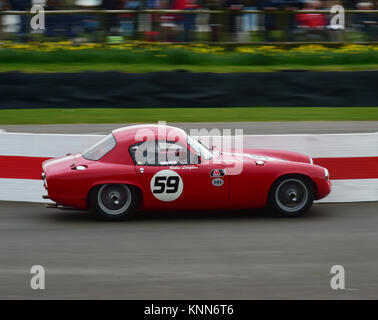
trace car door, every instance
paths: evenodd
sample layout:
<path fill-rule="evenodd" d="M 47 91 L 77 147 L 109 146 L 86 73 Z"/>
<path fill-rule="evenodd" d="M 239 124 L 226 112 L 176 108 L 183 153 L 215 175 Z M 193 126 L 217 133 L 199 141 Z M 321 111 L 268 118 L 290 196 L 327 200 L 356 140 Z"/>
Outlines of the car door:
<path fill-rule="evenodd" d="M 141 143 L 135 145 L 130 148 L 130 152 L 135 164 L 136 173 L 143 188 L 143 201 L 145 209 L 198 209 L 221 208 L 227 204 L 229 196 L 229 177 L 225 173 L 224 166 L 217 164 L 216 165 L 206 162 L 201 163 L 198 156 L 191 151 L 187 146 L 183 146 L 176 142 L 156 141 L 158 142 L 147 142 L 154 145 L 147 147 L 144 144 L 143 148 L 150 150 L 144 156 L 141 162 L 136 155 L 140 152 Z M 176 153 L 178 149 L 180 152 L 180 156 L 178 160 L 171 161 L 169 154 Z"/>

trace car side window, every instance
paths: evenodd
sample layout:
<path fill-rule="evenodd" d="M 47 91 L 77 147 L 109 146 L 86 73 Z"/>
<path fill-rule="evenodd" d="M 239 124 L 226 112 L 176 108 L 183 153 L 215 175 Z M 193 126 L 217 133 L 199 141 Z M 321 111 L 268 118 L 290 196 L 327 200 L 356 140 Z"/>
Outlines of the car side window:
<path fill-rule="evenodd" d="M 160 166 L 181 165 L 185 165 L 189 163 L 188 159 L 190 156 L 187 148 L 180 144 L 176 142 L 160 141 L 145 141 L 132 145 L 129 149 L 130 154 L 135 164 L 135 165 L 152 166 Z"/>

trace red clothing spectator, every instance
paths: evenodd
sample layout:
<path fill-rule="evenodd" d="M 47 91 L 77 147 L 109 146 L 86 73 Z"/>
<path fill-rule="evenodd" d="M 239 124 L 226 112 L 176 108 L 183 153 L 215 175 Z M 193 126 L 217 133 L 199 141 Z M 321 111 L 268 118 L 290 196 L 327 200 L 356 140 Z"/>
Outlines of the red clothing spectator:
<path fill-rule="evenodd" d="M 325 14 L 297 14 L 296 16 L 296 20 L 297 20 L 300 26 L 311 28 L 324 27 L 326 24 L 326 19 L 324 15 Z"/>
<path fill-rule="evenodd" d="M 174 0 L 173 4 L 171 9 L 176 10 L 184 10 L 186 6 L 186 1 L 188 0 Z"/>
<path fill-rule="evenodd" d="M 326 26 L 327 22 L 326 18 L 324 14 L 314 14 L 311 13 L 307 14 L 298 14 L 296 15 L 296 19 L 298 22 L 299 26 L 306 27 L 312 29 L 318 28 Z M 320 2 L 316 1 L 311 1 L 307 3 L 306 2 L 305 8 L 302 10 L 317 10 L 321 6 Z"/>

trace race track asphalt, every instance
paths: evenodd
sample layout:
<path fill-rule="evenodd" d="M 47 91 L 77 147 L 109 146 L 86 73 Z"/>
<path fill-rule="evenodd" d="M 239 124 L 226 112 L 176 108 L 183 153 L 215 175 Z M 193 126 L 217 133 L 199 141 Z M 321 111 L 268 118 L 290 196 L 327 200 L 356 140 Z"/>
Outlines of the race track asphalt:
<path fill-rule="evenodd" d="M 243 133 L 248 135 L 259 134 L 332 134 L 355 133 L 374 133 L 378 131 L 378 121 L 338 121 L 334 122 L 330 121 L 312 121 L 307 122 L 242 122 L 212 123 L 207 122 L 195 123 L 167 123 L 187 130 L 194 128 L 197 129 L 203 128 L 210 129 L 216 128 L 221 129 L 243 129 Z M 129 125 L 124 123 L 122 124 L 78 124 L 69 125 L 65 124 L 59 125 L 0 125 L 0 129 L 10 132 L 41 133 L 66 134 L 108 134 L 114 129 Z"/>
<path fill-rule="evenodd" d="M 42 204 L 0 202 L 0 299 L 21 298 L 44 299 L 51 298 L 74 299 L 78 298 L 111 299 L 278 299 L 378 299 L 378 203 L 316 204 L 307 216 L 294 219 L 276 218 L 268 209 L 231 212 L 202 212 L 144 213 L 134 220 L 125 222 L 106 222 L 95 219 L 88 212 L 60 211 L 44 208 Z M 33 291 L 30 287 L 30 268 L 34 265 L 44 265 L 46 273 L 46 290 Z M 341 265 L 345 268 L 346 290 L 331 290 L 330 285 L 330 270 L 333 265 Z"/>

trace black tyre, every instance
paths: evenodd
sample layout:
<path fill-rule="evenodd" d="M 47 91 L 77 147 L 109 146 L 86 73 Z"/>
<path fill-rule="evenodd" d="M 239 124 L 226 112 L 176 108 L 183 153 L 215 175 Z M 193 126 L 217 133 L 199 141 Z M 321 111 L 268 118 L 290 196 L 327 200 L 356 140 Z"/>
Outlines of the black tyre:
<path fill-rule="evenodd" d="M 106 184 L 104 185 L 98 186 L 91 190 L 89 197 L 90 206 L 94 213 L 108 220 L 122 220 L 133 217 L 140 201 L 140 192 L 134 187 L 122 184 Z"/>
<path fill-rule="evenodd" d="M 269 203 L 276 211 L 280 216 L 293 217 L 302 215 L 310 209 L 314 200 L 314 186 L 312 181 L 308 178 L 301 176 L 288 176 L 278 179 L 272 186 L 269 196 Z"/>

